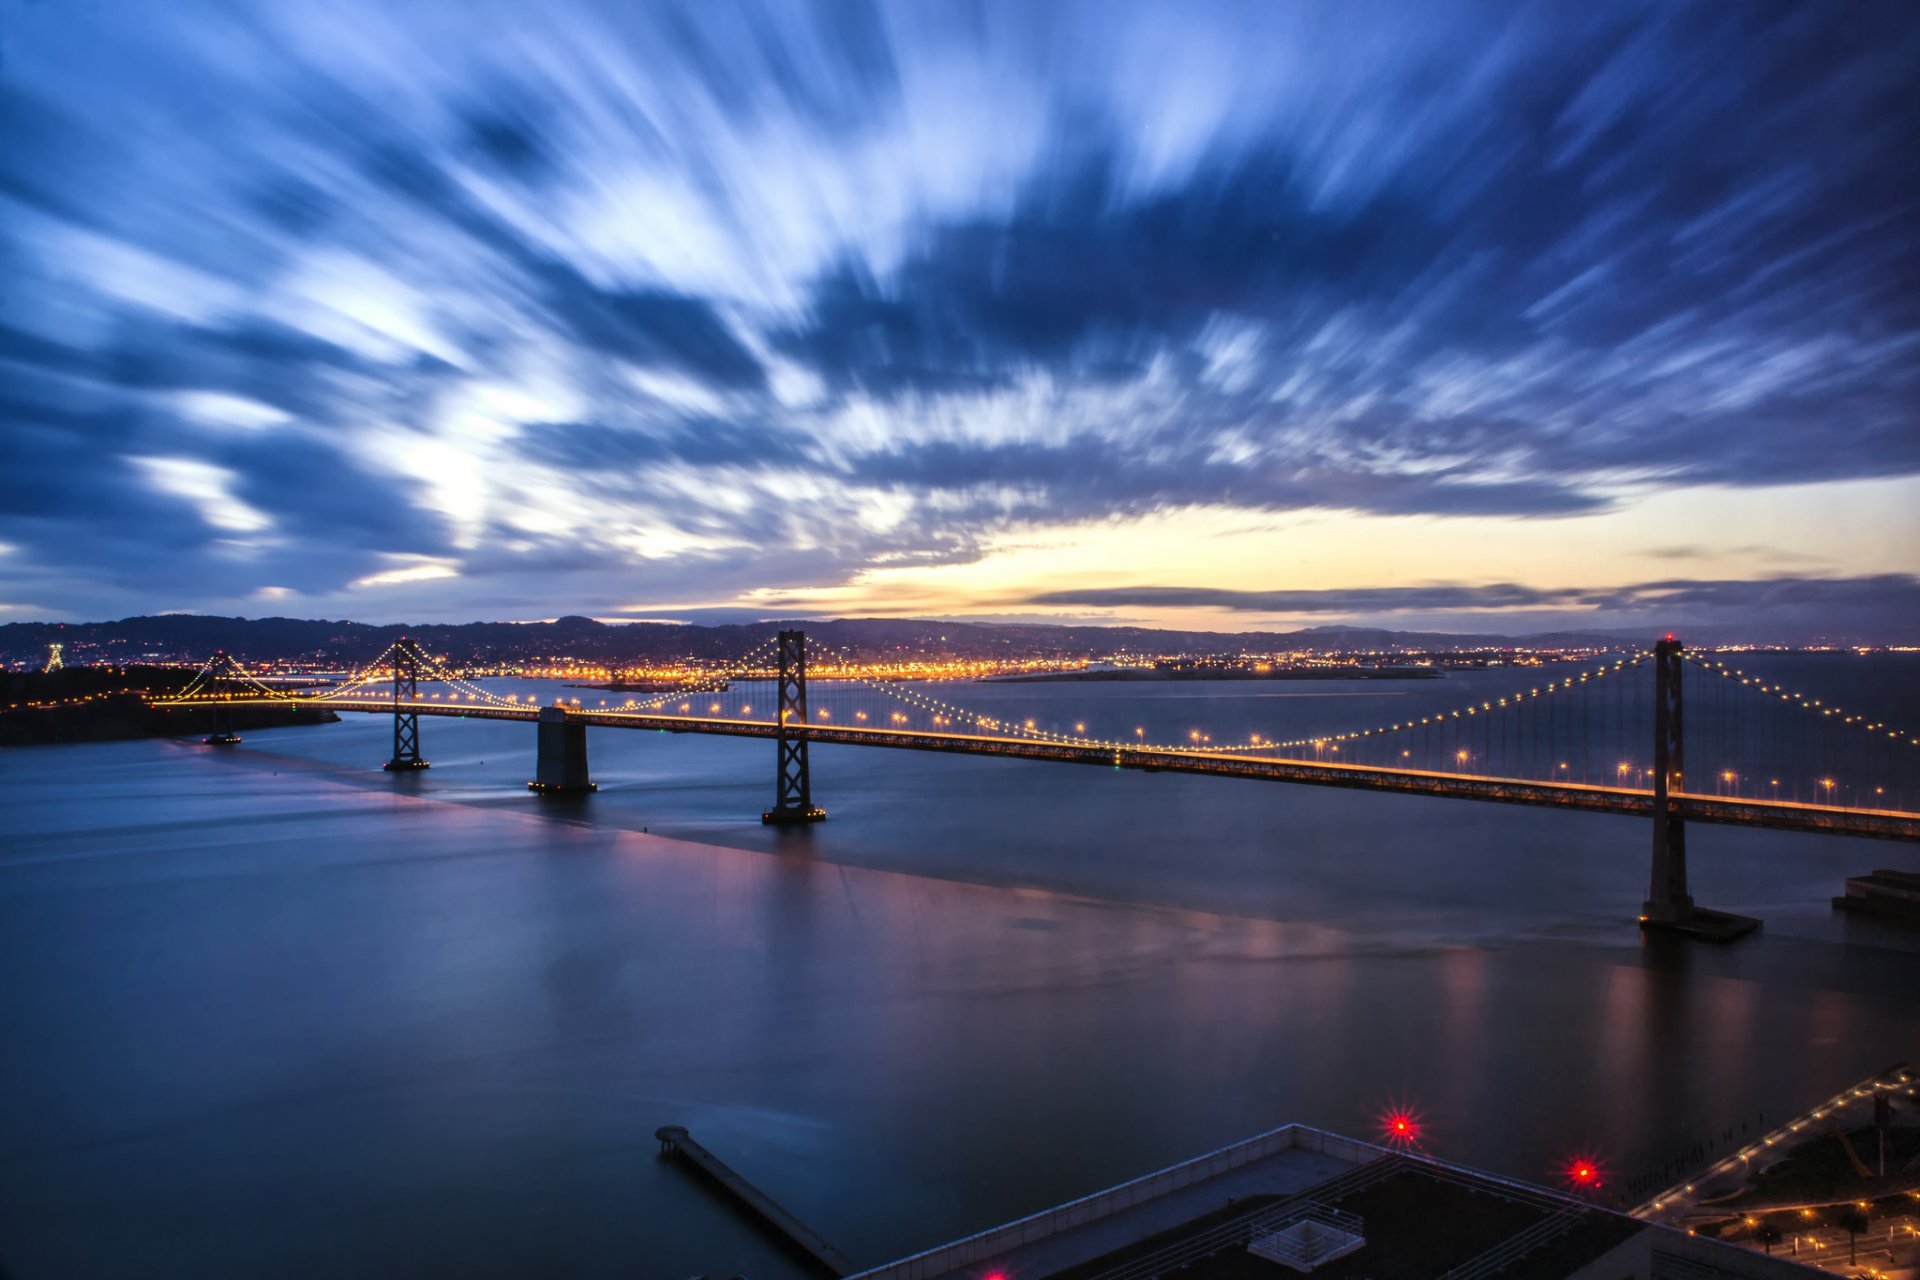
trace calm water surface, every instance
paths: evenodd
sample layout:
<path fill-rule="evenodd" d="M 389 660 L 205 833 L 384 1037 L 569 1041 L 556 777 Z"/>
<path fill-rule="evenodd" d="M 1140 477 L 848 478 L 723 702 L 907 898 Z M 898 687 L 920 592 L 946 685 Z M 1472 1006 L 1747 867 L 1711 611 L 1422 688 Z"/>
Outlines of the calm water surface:
<path fill-rule="evenodd" d="M 655 1150 L 654 1128 L 681 1122 L 860 1262 L 877 1262 L 1086 1192 L 1288 1120 L 1368 1134 L 1390 1100 L 1420 1107 L 1439 1155 L 1543 1180 L 1573 1151 L 1599 1151 L 1618 1179 L 1762 1110 L 1777 1119 L 1898 1058 L 1920 1059 L 1920 939 L 1828 909 L 1845 876 L 1881 865 L 1920 870 L 1910 846 L 1700 827 L 1689 833 L 1697 898 L 1766 918 L 1761 936 L 1727 949 L 1644 942 L 1630 923 L 1645 889 L 1649 832 L 1634 820 L 1220 780 L 844 748 L 815 748 L 813 778 L 830 823 L 783 834 L 757 822 L 771 792 L 771 744 L 616 731 L 590 734 L 598 794 L 578 804 L 529 797 L 534 735 L 528 725 L 432 720 L 422 726 L 431 772 L 400 780 L 382 773 L 389 723 L 355 715 L 334 726 L 253 733 L 233 752 L 168 741 L 0 752 L 0 1261 L 15 1277 L 120 1276 L 798 1276 L 793 1264 Z M 1323 730 L 1450 705 L 1516 684 L 1497 670 L 1420 685 L 944 686 L 945 696 L 990 709 L 1032 704 L 1178 734 L 1190 723 Z M 1780 675 L 1895 719 L 1920 720 L 1920 672 L 1900 659 L 1772 659 Z"/>

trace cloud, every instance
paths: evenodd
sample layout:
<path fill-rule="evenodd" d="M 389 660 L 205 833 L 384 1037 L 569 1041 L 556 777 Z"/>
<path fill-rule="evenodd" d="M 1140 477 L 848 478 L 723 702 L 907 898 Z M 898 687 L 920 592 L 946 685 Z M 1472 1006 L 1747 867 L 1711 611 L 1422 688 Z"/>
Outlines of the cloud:
<path fill-rule="evenodd" d="M 752 467 L 795 466 L 813 470 L 821 464 L 803 440 L 766 422 L 737 422 L 705 417 L 686 417 L 651 426 L 623 427 L 597 422 L 530 423 L 523 426 L 518 446 L 522 456 L 561 468 L 612 469 L 675 462 L 697 467 L 716 466 Z"/>
<path fill-rule="evenodd" d="M 1585 614 L 1607 626 L 1646 616 L 1711 624 L 1809 625 L 1883 635 L 1909 635 L 1920 622 L 1920 576 L 1892 574 L 1841 578 L 1780 577 L 1754 580 L 1703 580 L 1665 579 L 1614 587 L 1535 588 L 1511 583 L 1472 584 L 1448 583 L 1396 587 L 1259 591 L 1173 587 L 1084 588 L 1036 593 L 1012 602 L 1025 605 L 1154 610 L 1200 608 L 1267 615 L 1379 619 L 1401 614 L 1495 615 L 1502 611 L 1552 611 L 1565 615 Z"/>
<path fill-rule="evenodd" d="M 1364 614 L 1443 609 L 1499 609 L 1577 606 L 1587 598 L 1583 589 L 1544 590 L 1507 583 L 1481 585 L 1442 584 L 1402 587 L 1261 591 L 1174 587 L 1087 588 L 1047 592 L 1025 597 L 1019 603 L 1106 608 L 1208 608 L 1272 614 Z"/>
<path fill-rule="evenodd" d="M 1315 458 L 1265 456 L 1231 461 L 1221 458 L 1218 439 L 1201 436 L 1167 439 L 1149 436 L 1132 440 L 1074 439 L 1058 447 L 1013 443 L 982 445 L 936 441 L 860 456 L 850 468 L 850 477 L 862 483 L 936 491 L 980 491 L 986 495 L 981 507 L 1025 518 L 1099 518 L 1154 509 L 1220 503 L 1276 510 L 1313 508 L 1348 509 L 1387 514 L 1560 515 L 1591 511 L 1606 505 L 1606 498 L 1547 481 L 1484 482 L 1455 474 L 1384 475 Z"/>
<path fill-rule="evenodd" d="M 396 586 L 457 577 L 459 572 L 457 564 L 408 558 L 412 561 L 353 580 L 348 586 L 353 589 Z"/>
<path fill-rule="evenodd" d="M 0 336 L 0 535 L 23 550 L 0 567 L 0 595 L 82 612 L 244 601 L 270 586 L 320 600 L 419 558 L 461 573 L 407 583 L 432 607 L 585 611 L 637 600 L 731 608 L 748 592 L 842 586 L 891 567 L 962 564 L 1017 534 L 1197 508 L 1467 519 L 1611 519 L 1674 487 L 1813 486 L 1920 473 L 1920 248 L 1904 119 L 1920 30 L 1890 8 L 1602 6 L 1576 12 L 1437 3 L 1387 21 L 1371 9 L 1125 2 L 1116 7 L 707 4 L 695 10 L 568 1 L 531 9 L 252 2 L 210 27 L 156 13 L 16 5 L 0 102 L 0 261 L 11 303 Z M 1630 545 L 1672 547 L 1702 535 L 1647 528 Z M 1594 579 L 1621 578 L 1622 550 L 1595 563 Z"/>

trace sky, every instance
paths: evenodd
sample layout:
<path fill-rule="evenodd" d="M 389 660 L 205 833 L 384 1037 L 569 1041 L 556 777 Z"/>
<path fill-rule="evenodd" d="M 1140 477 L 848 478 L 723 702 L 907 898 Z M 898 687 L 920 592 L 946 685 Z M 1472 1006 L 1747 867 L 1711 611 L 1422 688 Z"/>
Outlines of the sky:
<path fill-rule="evenodd" d="M 882 615 L 1113 622 L 1234 630 L 1343 623 L 1518 632 L 1568 626 L 1812 627 L 1861 639 L 1920 639 L 1920 24 L 1904 4 L 1100 3 L 399 3 L 0 2 L 0 620 L 85 620 L 167 611 L 418 621 L 584 616 L 695 620 Z"/>

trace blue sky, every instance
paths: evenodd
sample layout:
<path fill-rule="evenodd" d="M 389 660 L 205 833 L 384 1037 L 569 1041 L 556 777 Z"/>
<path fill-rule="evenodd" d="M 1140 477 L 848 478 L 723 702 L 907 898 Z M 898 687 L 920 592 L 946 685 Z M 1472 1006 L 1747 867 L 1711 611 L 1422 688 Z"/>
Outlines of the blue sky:
<path fill-rule="evenodd" d="M 1920 26 L 1901 5 L 1132 4 L 72 4 L 0 0 L 0 621 L 174 610 L 399 619 L 913 614 L 1247 627 L 1352 621 L 1461 628 L 1797 621 L 1908 639 L 1920 628 L 1920 181 L 1915 172 Z"/>

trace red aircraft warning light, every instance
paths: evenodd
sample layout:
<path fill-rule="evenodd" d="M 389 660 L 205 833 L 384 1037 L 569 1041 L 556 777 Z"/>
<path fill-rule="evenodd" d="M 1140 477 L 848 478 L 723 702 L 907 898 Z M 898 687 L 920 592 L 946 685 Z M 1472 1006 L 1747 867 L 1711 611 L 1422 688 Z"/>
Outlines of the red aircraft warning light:
<path fill-rule="evenodd" d="M 1573 1186 L 1580 1189 L 1596 1189 L 1601 1183 L 1601 1170 L 1597 1162 L 1588 1158 L 1575 1158 L 1566 1168 L 1566 1177 Z"/>
<path fill-rule="evenodd" d="M 1421 1134 L 1421 1126 L 1419 1114 L 1409 1109 L 1394 1107 L 1381 1117 L 1380 1124 L 1383 1135 L 1390 1146 L 1413 1147 L 1418 1145 Z"/>

